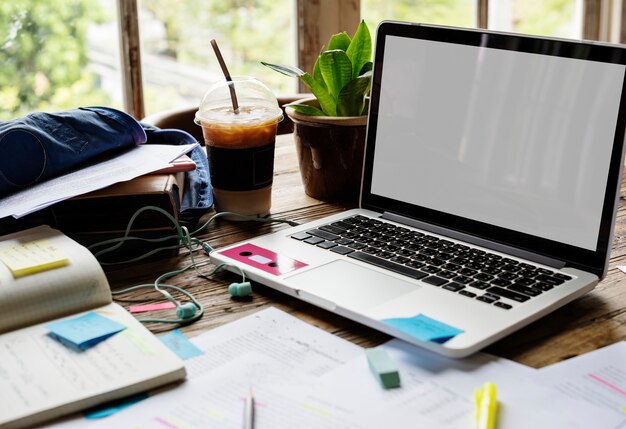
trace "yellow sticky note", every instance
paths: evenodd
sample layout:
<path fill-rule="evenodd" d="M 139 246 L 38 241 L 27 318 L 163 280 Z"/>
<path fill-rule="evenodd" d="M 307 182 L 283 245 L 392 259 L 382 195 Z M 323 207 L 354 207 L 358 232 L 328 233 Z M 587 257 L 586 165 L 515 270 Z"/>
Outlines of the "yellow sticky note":
<path fill-rule="evenodd" d="M 15 278 L 21 277 L 43 271 L 67 265 L 69 261 L 68 257 L 56 246 L 46 239 L 42 239 L 18 244 L 0 249 L 0 259 L 9 269 Z"/>

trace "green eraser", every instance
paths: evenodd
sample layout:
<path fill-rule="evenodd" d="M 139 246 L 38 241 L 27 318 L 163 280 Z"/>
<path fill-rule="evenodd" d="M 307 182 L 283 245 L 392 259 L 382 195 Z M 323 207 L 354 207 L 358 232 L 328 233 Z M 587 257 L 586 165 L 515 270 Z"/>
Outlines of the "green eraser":
<path fill-rule="evenodd" d="M 400 378 L 399 373 L 387 352 L 382 348 L 370 348 L 365 350 L 369 367 L 371 371 L 385 389 L 400 387 Z"/>

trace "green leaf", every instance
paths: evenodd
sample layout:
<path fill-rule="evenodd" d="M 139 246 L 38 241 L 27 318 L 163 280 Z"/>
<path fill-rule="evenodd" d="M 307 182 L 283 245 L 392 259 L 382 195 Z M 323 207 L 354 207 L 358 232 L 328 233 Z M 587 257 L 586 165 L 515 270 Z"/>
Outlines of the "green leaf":
<path fill-rule="evenodd" d="M 364 105 L 362 111 L 361 110 L 361 115 L 366 115 L 368 114 L 369 104 L 369 96 L 366 96 L 364 101 Z"/>
<path fill-rule="evenodd" d="M 315 107 L 303 104 L 291 103 L 286 105 L 285 106 L 285 107 L 289 106 L 289 107 L 293 108 L 296 112 L 304 115 L 315 116 L 325 116 L 325 113 L 319 109 Z"/>
<path fill-rule="evenodd" d="M 301 77 L 305 72 L 300 69 L 296 67 L 287 65 L 273 64 L 262 62 L 260 63 L 271 69 L 288 76 L 293 77 Z"/>
<path fill-rule="evenodd" d="M 313 77 L 319 84 L 325 88 L 326 92 L 328 92 L 328 90 L 325 82 L 320 70 L 319 61 L 319 55 L 314 65 L 313 70 Z"/>
<path fill-rule="evenodd" d="M 336 116 L 336 101 L 329 93 L 323 81 L 321 83 L 316 80 L 309 74 L 296 67 L 284 65 L 279 65 L 262 62 L 260 63 L 278 72 L 291 77 L 299 77 L 311 91 L 316 98 L 317 98 L 324 113 L 329 116 Z"/>
<path fill-rule="evenodd" d="M 336 116 L 337 112 L 337 108 L 335 99 L 328 93 L 327 89 L 318 82 L 310 75 L 308 73 L 304 73 L 300 78 L 307 86 L 311 91 L 318 101 L 323 112 L 328 116 Z"/>
<path fill-rule="evenodd" d="M 356 78 L 361 70 L 364 64 L 371 60 L 372 50 L 372 43 L 369 30 L 363 19 L 358 27 L 346 52 L 353 66 L 353 78 Z"/>
<path fill-rule="evenodd" d="M 346 53 L 340 50 L 324 51 L 319 58 L 319 67 L 327 87 L 334 100 L 337 100 L 341 89 L 352 79 L 352 65 Z"/>
<path fill-rule="evenodd" d="M 371 83 L 371 78 L 372 72 L 370 71 L 355 79 L 351 80 L 342 90 L 339 96 L 337 107 L 338 116 L 358 116 L 362 114 L 365 104 L 365 98 L 369 91 Z"/>
<path fill-rule="evenodd" d="M 369 71 L 372 71 L 373 69 L 373 62 L 369 61 L 370 62 L 366 62 L 362 67 L 359 73 L 359 77 L 360 76 L 364 74 Z"/>
<path fill-rule="evenodd" d="M 341 50 L 346 51 L 351 42 L 350 38 L 346 32 L 336 34 L 332 35 L 329 41 L 327 50 Z"/>

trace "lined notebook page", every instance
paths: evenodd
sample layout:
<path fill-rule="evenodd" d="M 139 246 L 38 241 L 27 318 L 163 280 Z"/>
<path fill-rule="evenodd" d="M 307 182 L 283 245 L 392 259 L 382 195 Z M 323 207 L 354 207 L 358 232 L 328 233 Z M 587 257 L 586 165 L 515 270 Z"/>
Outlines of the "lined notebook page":
<path fill-rule="evenodd" d="M 124 330 L 83 352 L 78 352 L 63 345 L 49 336 L 44 324 L 37 325 L 0 335 L 0 391 L 3 399 L 0 403 L 0 426 L 7 422 L 12 422 L 18 426 L 29 425 L 152 388 L 183 378 L 185 374 L 183 362 L 133 317 L 116 303 L 93 310 L 128 327 Z M 82 313 L 68 317 L 78 317 Z"/>

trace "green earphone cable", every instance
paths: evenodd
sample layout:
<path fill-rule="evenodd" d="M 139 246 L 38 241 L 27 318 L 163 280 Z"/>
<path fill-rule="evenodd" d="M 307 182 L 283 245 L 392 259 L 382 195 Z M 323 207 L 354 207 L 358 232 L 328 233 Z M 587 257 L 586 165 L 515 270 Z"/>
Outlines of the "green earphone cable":
<path fill-rule="evenodd" d="M 192 244 L 199 246 L 208 254 L 214 249 L 208 244 L 194 237 L 198 233 L 207 228 L 209 224 L 218 218 L 228 216 L 240 218 L 240 219 L 266 223 L 286 223 L 292 226 L 298 226 L 297 222 L 283 219 L 265 218 L 243 215 L 232 212 L 220 212 L 213 215 L 201 226 L 191 233 L 185 232 L 186 228 L 181 226 L 173 216 L 161 208 L 154 206 L 145 206 L 135 212 L 131 218 L 122 237 L 115 238 L 98 242 L 88 246 L 88 249 L 93 252 L 95 248 L 111 245 L 112 246 L 94 252 L 94 256 L 98 257 L 114 251 L 118 249 L 126 242 L 134 241 L 149 242 L 155 243 L 170 240 L 176 238 L 179 244 L 169 246 L 159 247 L 134 258 L 118 262 L 99 262 L 103 265 L 112 265 L 116 264 L 136 262 L 146 258 L 160 251 L 186 247 L 193 253 Z M 130 236 L 132 226 L 138 216 L 143 212 L 149 210 L 157 211 L 167 217 L 172 223 L 176 229 L 177 234 L 159 238 L 143 238 Z"/>
<path fill-rule="evenodd" d="M 159 247 L 132 259 L 116 262 L 100 262 L 101 265 L 110 265 L 135 262 L 146 258 L 160 251 L 184 247 L 188 249 L 191 261 L 189 265 L 180 269 L 161 274 L 152 284 L 142 284 L 116 291 L 112 291 L 112 295 L 119 295 L 142 288 L 151 288 L 157 290 L 169 300 L 178 306 L 178 303 L 166 289 L 173 289 L 189 298 L 199 311 L 189 318 L 184 319 L 180 318 L 174 319 L 151 318 L 137 319 L 144 323 L 191 323 L 201 318 L 204 312 L 204 308 L 201 303 L 194 298 L 192 294 L 177 286 L 161 283 L 163 281 L 180 274 L 192 268 L 196 271 L 197 276 L 208 277 L 225 268 L 229 264 L 220 264 L 208 273 L 203 273 L 197 268 L 205 263 L 196 263 L 194 256 L 195 251 L 200 247 L 207 254 L 214 250 L 210 245 L 193 236 L 200 232 L 216 219 L 226 216 L 237 217 L 238 219 L 270 223 L 274 222 L 287 223 L 292 226 L 299 225 L 296 222 L 280 219 L 254 217 L 231 212 L 220 212 L 210 217 L 201 227 L 190 233 L 186 227 L 180 225 L 173 216 L 161 208 L 154 206 L 145 206 L 135 212 L 131 218 L 122 237 L 106 240 L 92 244 L 87 248 L 93 252 L 97 247 L 110 246 L 93 253 L 96 258 L 119 249 L 126 242 L 137 241 L 157 243 L 177 238 L 178 245 Z M 176 235 L 150 239 L 130 236 L 132 225 L 140 214 L 150 210 L 156 211 L 167 217 L 172 223 L 176 230 Z M 237 269 L 242 277 L 242 283 L 247 280 L 244 272 L 239 266 L 231 266 Z"/>

